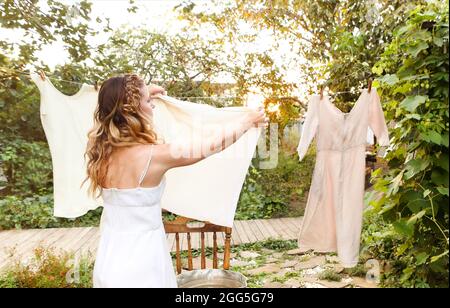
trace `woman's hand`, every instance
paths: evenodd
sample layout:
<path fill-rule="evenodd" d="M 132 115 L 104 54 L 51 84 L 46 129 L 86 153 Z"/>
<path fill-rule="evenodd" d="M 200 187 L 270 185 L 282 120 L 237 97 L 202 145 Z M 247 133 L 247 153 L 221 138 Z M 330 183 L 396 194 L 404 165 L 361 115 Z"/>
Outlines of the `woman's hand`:
<path fill-rule="evenodd" d="M 149 96 L 152 97 L 153 97 L 159 94 L 165 95 L 166 93 L 165 89 L 162 87 L 154 84 L 150 84 L 148 87 L 149 91 Z"/>
<path fill-rule="evenodd" d="M 269 119 L 270 118 L 266 117 L 265 112 L 263 107 L 261 107 L 256 110 L 248 114 L 246 121 L 250 126 L 263 127 L 267 127 L 268 125 Z"/>

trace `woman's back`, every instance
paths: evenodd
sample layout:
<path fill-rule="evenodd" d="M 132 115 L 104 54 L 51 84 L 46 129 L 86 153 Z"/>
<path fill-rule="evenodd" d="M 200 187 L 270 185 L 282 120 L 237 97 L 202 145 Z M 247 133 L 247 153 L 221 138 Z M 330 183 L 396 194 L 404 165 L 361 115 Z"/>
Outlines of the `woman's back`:
<path fill-rule="evenodd" d="M 115 177 L 111 177 L 111 182 L 121 184 L 117 187 L 103 188 L 102 193 L 104 204 L 101 227 L 102 231 L 94 272 L 94 287 L 144 286 L 149 287 L 176 287 L 176 280 L 170 256 L 168 250 L 162 219 L 160 203 L 165 184 L 164 176 L 158 185 L 150 187 L 143 187 L 142 183 L 150 168 L 153 156 L 154 145 L 147 145 L 147 158 L 143 169 L 138 172 L 137 184 L 133 187 L 127 187 L 133 184 L 133 175 L 136 175 L 136 165 L 142 165 L 139 149 L 133 149 L 129 152 L 124 152 L 115 157 L 116 161 L 112 160 Z M 128 153 L 130 160 L 128 164 L 131 170 L 124 169 L 122 164 Z M 131 163 L 133 158 L 137 160 L 136 164 Z M 122 179 L 115 175 L 122 175 Z M 164 249 L 154 249 L 160 247 Z"/>
<path fill-rule="evenodd" d="M 114 151 L 110 158 L 105 182 L 102 190 L 111 188 L 118 189 L 128 189 L 140 187 L 154 187 L 158 186 L 163 178 L 164 170 L 158 166 L 158 161 L 154 158 L 158 153 L 158 145 L 150 144 L 118 148 Z"/>

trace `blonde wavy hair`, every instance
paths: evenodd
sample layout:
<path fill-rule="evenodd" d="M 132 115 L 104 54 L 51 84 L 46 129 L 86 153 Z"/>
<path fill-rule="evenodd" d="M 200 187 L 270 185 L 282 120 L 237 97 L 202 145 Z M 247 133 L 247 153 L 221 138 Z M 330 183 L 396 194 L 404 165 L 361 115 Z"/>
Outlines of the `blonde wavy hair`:
<path fill-rule="evenodd" d="M 155 144 L 157 141 L 157 136 L 153 128 L 152 117 L 140 109 L 140 104 L 143 94 L 142 92 L 147 90 L 145 83 L 137 74 L 126 74 L 124 75 L 110 78 L 103 82 L 99 91 L 98 98 L 98 102 L 94 116 L 94 126 L 91 130 L 88 135 L 89 140 L 85 157 L 87 161 L 87 176 L 82 185 L 90 178 L 90 184 L 88 190 L 89 195 L 96 197 L 101 195 L 102 189 L 105 182 L 111 155 L 116 147 L 126 147 L 139 144 Z"/>

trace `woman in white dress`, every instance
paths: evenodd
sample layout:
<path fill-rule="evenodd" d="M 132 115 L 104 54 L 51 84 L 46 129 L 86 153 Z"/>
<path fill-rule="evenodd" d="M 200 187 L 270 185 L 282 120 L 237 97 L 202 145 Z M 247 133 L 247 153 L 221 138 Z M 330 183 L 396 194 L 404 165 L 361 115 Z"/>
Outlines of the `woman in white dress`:
<path fill-rule="evenodd" d="M 194 144 L 158 144 L 157 137 L 152 125 L 153 108 L 152 97 L 165 91 L 159 86 L 147 86 L 141 78 L 133 73 L 107 79 L 99 89 L 98 102 L 95 114 L 95 126 L 89 134 L 89 142 L 86 154 L 88 167 L 89 190 L 92 195 L 101 195 L 104 202 L 101 226 L 101 236 L 94 269 L 94 288 L 115 287 L 177 287 L 176 278 L 167 244 L 162 220 L 160 202 L 165 186 L 165 174 L 169 169 L 194 164 L 208 156 L 223 150 L 234 142 L 253 126 L 268 123 L 263 110 L 252 112 L 242 123 L 236 123 L 236 128 L 201 141 L 202 146 L 207 146 L 208 150 L 199 155 Z M 171 155 L 175 145 L 178 150 L 180 145 L 188 155 Z"/>

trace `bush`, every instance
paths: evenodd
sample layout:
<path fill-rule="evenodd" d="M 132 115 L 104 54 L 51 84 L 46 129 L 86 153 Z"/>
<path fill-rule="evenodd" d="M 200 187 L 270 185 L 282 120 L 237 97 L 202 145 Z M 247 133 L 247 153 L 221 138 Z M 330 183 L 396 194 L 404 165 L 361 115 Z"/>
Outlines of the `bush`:
<path fill-rule="evenodd" d="M 236 218 L 241 220 L 267 218 L 286 216 L 299 216 L 303 214 L 311 180 L 312 171 L 314 167 L 314 157 L 313 152 L 306 156 L 303 162 L 299 163 L 298 157 L 297 153 L 291 154 L 288 152 L 281 150 L 279 154 L 277 167 L 272 169 L 256 169 L 257 159 L 251 166 L 242 190 L 237 209 Z"/>
<path fill-rule="evenodd" d="M 38 141 L 27 141 L 19 138 L 12 141 L 3 141 L 0 143 L 1 147 L 0 154 L 0 167 L 6 177 L 6 183 L 0 183 L 0 186 L 6 186 L 2 189 L 3 194 L 19 194 L 22 196 L 30 196 L 34 194 L 44 194 L 52 192 L 52 165 L 51 158 L 48 146 L 46 142 Z"/>
<path fill-rule="evenodd" d="M 342 276 L 338 273 L 331 269 L 327 269 L 325 270 L 319 274 L 319 279 L 323 280 L 339 282 L 342 280 Z"/>
<path fill-rule="evenodd" d="M 81 258 L 77 260 L 73 254 L 67 253 L 56 254 L 54 250 L 51 249 L 37 248 L 32 259 L 28 264 L 24 264 L 17 260 L 15 264 L 0 276 L 0 288 L 88 288 L 92 287 L 92 280 L 93 262 L 87 257 Z"/>
<path fill-rule="evenodd" d="M 58 218 L 53 216 L 53 195 L 43 195 L 23 198 L 12 196 L 7 196 L 0 200 L 0 230 L 15 229 L 46 228 L 73 227 L 95 226 L 99 225 L 102 208 L 97 209 L 89 212 L 85 215 L 76 219 L 70 219 Z"/>
<path fill-rule="evenodd" d="M 449 221 L 449 103 L 448 92 L 449 80 L 448 3 L 431 2 L 410 11 L 407 23 L 395 31 L 392 43 L 388 45 L 380 60 L 372 70 L 381 76 L 377 82 L 380 90 L 388 120 L 396 125 L 391 129 L 391 148 L 386 158 L 390 170 L 385 174 L 378 170 L 373 174 L 375 190 L 379 192 L 370 199 L 370 208 L 366 216 L 366 232 L 362 235 L 365 248 L 377 258 L 386 261 L 389 270 L 384 274 L 384 284 L 389 285 L 411 287 L 448 287 Z"/>

